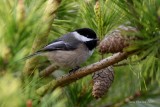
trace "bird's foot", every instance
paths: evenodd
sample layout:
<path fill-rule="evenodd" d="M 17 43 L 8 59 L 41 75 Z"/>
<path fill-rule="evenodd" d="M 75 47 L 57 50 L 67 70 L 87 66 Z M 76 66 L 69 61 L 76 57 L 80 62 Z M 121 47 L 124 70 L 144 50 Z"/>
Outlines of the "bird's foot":
<path fill-rule="evenodd" d="M 73 73 L 79 69 L 80 67 L 81 66 L 76 66 L 76 67 L 70 70 L 69 73 L 69 74 Z"/>

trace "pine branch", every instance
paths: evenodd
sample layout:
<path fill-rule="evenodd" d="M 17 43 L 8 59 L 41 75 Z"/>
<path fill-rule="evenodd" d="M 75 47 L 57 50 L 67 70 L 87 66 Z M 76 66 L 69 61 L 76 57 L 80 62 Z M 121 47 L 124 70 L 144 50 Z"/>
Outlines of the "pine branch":
<path fill-rule="evenodd" d="M 39 34 L 37 34 L 37 35 L 32 46 L 31 54 L 32 53 L 33 53 L 43 46 L 44 46 L 44 45 L 47 40 L 48 35 L 49 35 L 53 20 L 54 20 L 55 16 L 55 12 L 58 8 L 61 2 L 61 0 L 48 0 L 48 1 L 45 12 L 44 13 L 43 21 L 41 25 L 39 26 L 43 27 L 42 32 L 41 30 Z M 24 69 L 24 75 L 28 74 L 27 75 L 34 73 L 33 72 L 33 71 L 37 65 L 37 62 L 40 61 L 36 58 L 31 58 L 33 59 L 29 59 L 26 63 Z"/>
<path fill-rule="evenodd" d="M 59 68 L 60 67 L 54 64 L 53 64 L 49 66 L 42 71 L 40 72 L 39 76 L 42 77 L 47 77 L 48 76 L 53 72 Z"/>
<path fill-rule="evenodd" d="M 16 15 L 18 24 L 23 23 L 25 19 L 25 14 L 26 16 L 25 10 L 24 1 L 22 0 L 18 0 L 17 9 L 17 15 L 16 13 L 17 17 Z"/>
<path fill-rule="evenodd" d="M 125 62 L 112 65 L 115 67 L 123 66 L 126 66 L 130 64 L 135 65 L 137 65 L 138 62 L 145 60 L 146 57 L 143 57 L 139 59 L 134 61 L 129 62 Z"/>
<path fill-rule="evenodd" d="M 135 92 L 134 95 L 132 95 L 119 102 L 114 103 L 112 104 L 108 104 L 101 107 L 119 107 L 130 102 L 131 101 L 133 101 L 137 98 L 141 96 L 142 96 L 140 91 L 139 90 Z"/>
<path fill-rule="evenodd" d="M 50 90 L 54 90 L 56 88 L 60 86 L 61 87 L 62 87 L 73 82 L 74 82 L 79 79 L 90 74 L 102 69 L 114 64 L 125 59 L 130 55 L 134 53 L 135 52 L 126 53 L 128 52 L 125 52 L 121 53 L 117 53 L 112 56 L 109 57 L 93 64 L 87 66 L 80 69 L 79 69 L 73 73 L 68 74 L 59 78 L 56 80 L 54 80 L 47 84 L 41 87 L 37 90 L 37 93 L 42 96 Z"/>

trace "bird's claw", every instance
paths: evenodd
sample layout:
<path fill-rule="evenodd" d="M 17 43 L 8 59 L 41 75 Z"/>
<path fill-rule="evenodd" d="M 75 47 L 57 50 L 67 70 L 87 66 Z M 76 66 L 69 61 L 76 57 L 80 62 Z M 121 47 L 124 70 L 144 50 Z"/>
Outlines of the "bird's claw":
<path fill-rule="evenodd" d="M 81 67 L 77 66 L 76 67 L 70 70 L 69 73 L 69 74 L 73 73 L 79 69 Z"/>

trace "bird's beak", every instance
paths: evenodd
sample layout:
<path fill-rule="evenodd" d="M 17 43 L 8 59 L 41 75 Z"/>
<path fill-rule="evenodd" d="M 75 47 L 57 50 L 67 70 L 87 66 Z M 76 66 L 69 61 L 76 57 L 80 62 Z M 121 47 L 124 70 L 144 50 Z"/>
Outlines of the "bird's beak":
<path fill-rule="evenodd" d="M 97 39 L 95 39 L 93 40 L 99 41 L 98 37 Z"/>
<path fill-rule="evenodd" d="M 97 39 L 93 39 L 90 41 L 97 41 L 98 42 L 99 41 L 98 37 Z"/>
<path fill-rule="evenodd" d="M 100 41 L 98 38 L 94 40 L 98 41 L 97 42 L 97 45 L 99 45 Z"/>

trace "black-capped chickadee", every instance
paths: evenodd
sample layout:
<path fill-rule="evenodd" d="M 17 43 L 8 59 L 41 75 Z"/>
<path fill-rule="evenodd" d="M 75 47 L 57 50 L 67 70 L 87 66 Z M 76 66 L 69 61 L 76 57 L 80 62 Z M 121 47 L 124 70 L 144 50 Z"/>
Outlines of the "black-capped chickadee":
<path fill-rule="evenodd" d="M 29 58 L 36 55 L 40 55 L 47 56 L 48 60 L 49 60 L 52 62 L 53 62 L 59 66 L 65 68 L 75 68 L 79 66 L 84 62 L 91 56 L 93 52 L 95 47 L 97 46 L 97 42 L 98 40 L 95 32 L 92 30 L 88 28 L 81 28 L 83 29 L 78 29 L 74 31 L 64 35 L 56 40 L 55 40 L 40 50 L 31 55 L 30 55 L 25 58 Z"/>

